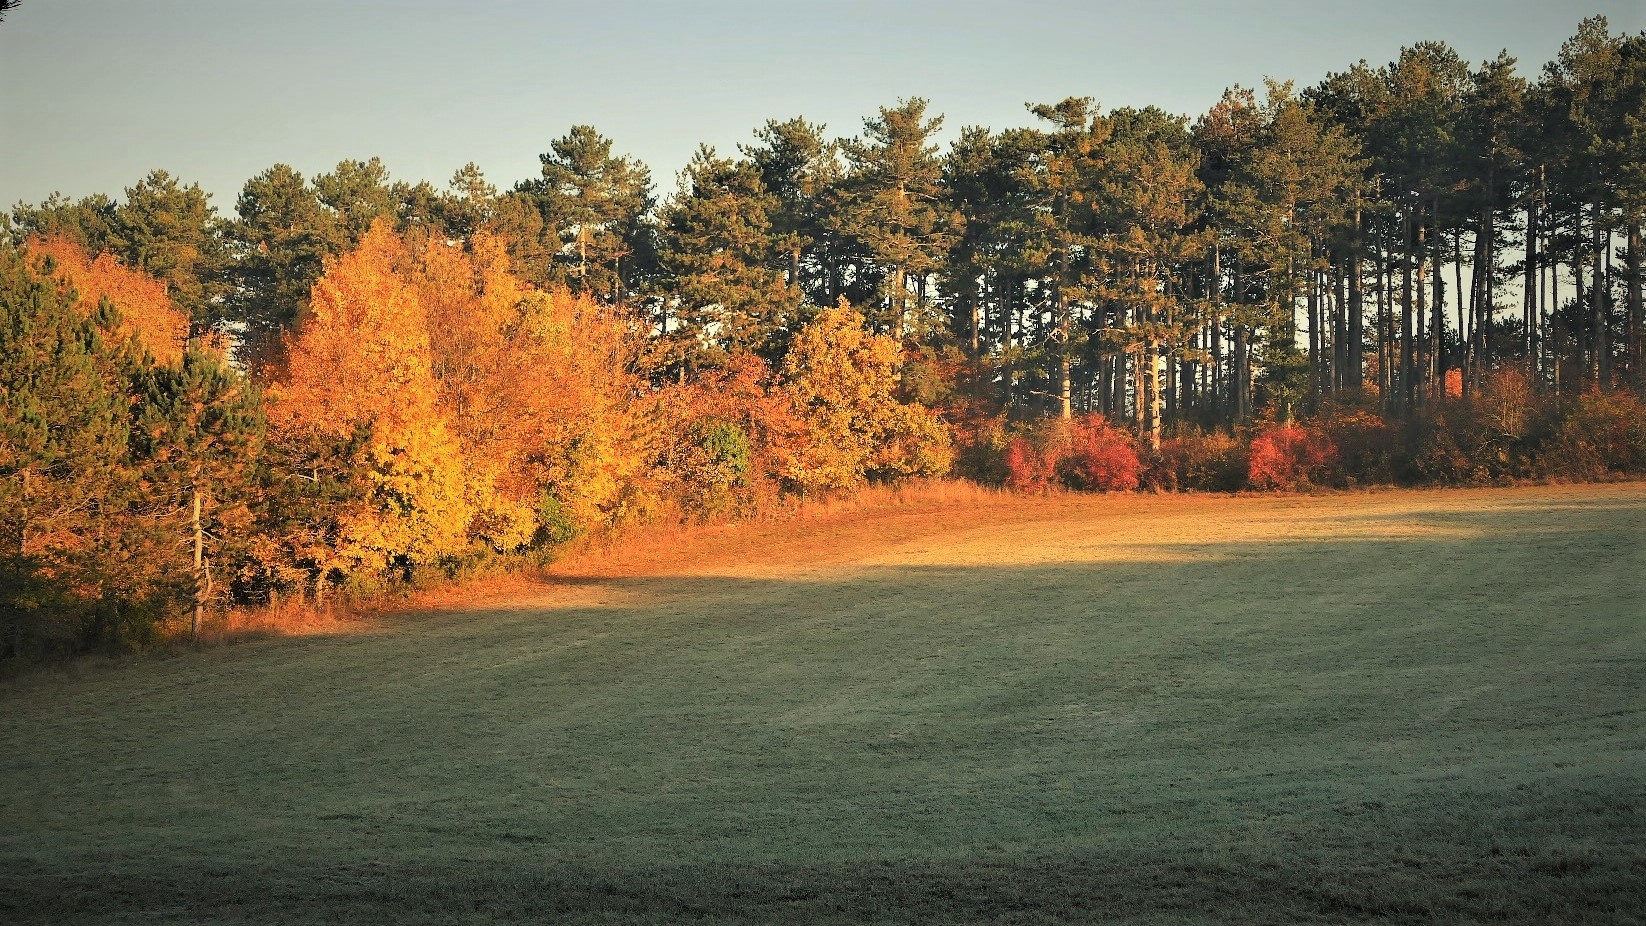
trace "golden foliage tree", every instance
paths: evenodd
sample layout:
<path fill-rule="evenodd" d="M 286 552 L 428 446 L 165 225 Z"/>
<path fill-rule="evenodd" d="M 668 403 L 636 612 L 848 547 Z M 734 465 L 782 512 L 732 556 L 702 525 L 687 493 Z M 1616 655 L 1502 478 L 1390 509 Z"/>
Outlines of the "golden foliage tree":
<path fill-rule="evenodd" d="M 949 431 L 931 410 L 917 404 L 900 402 L 896 394 L 902 351 L 893 339 L 867 332 L 864 317 L 843 303 L 822 312 L 797 334 L 783 365 L 783 388 L 803 426 L 803 439 L 789 451 L 785 477 L 806 492 L 851 488 L 871 477 L 889 478 L 944 474 L 953 460 Z"/>
<path fill-rule="evenodd" d="M 108 299 L 119 311 L 121 333 L 133 337 L 161 364 L 174 364 L 181 361 L 189 333 L 189 319 L 170 299 L 165 283 L 139 270 L 128 268 L 107 252 L 92 257 L 83 246 L 65 237 L 32 238 L 27 245 L 29 253 L 40 258 L 50 258 L 55 265 L 55 274 L 67 280 L 79 295 L 77 307 L 83 317 L 90 317 L 102 299 Z"/>
<path fill-rule="evenodd" d="M 371 433 L 363 448 L 367 484 L 360 500 L 338 514 L 338 567 L 412 565 L 432 562 L 465 549 L 473 508 L 464 489 L 464 464 L 458 442 L 444 418 L 434 373 L 427 308 L 417 287 L 403 277 L 409 258 L 403 241 L 381 220 L 366 233 L 357 249 L 332 262 L 314 288 L 309 311 L 289 345 L 285 376 L 271 393 L 270 424 L 287 434 L 346 440 L 363 427 Z"/>

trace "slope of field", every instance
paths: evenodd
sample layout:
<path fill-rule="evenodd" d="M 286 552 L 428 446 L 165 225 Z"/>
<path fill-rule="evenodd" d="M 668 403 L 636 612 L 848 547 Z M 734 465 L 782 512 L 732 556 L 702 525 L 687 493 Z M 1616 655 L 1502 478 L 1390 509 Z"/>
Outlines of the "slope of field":
<path fill-rule="evenodd" d="M 0 691 L 0 922 L 1000 922 L 1641 922 L 1646 896 L 1646 485 L 1621 486 L 1285 497 L 998 498 L 698 531 L 650 549 L 566 561 L 542 589 L 512 600 L 389 617 L 351 634 L 272 640 L 24 680 Z"/>

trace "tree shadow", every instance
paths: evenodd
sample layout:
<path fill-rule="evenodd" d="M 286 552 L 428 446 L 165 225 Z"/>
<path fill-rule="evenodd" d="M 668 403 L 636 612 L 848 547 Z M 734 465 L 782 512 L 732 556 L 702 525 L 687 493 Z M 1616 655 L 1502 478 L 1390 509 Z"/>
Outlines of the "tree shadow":
<path fill-rule="evenodd" d="M 951 922 L 1417 921 L 1623 922 L 1646 904 L 1644 637 L 1639 508 L 1605 503 L 1315 520 L 1327 534 L 1299 539 L 1105 544 L 1047 565 L 892 564 L 767 574 L 562 577 L 572 602 L 505 608 L 468 607 L 407 617 L 401 632 L 262 642 L 35 688 L 10 699 L 0 725 L 0 912 L 13 922 L 200 921 Z"/>

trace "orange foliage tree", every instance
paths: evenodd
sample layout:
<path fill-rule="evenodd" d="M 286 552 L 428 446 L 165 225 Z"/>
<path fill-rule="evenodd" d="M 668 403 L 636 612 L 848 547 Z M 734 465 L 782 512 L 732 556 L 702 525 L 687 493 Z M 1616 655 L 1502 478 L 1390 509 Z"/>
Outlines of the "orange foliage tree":
<path fill-rule="evenodd" d="M 55 273 L 69 282 L 79 295 L 77 306 L 83 317 L 89 317 L 102 299 L 106 299 L 118 309 L 121 333 L 134 337 L 159 363 L 171 365 L 181 362 L 188 337 L 189 319 L 170 299 L 165 283 L 141 271 L 126 267 L 108 253 L 91 256 L 82 245 L 63 237 L 32 238 L 27 245 L 28 251 L 39 258 L 49 258 L 55 265 Z"/>
<path fill-rule="evenodd" d="M 357 500 L 336 514 L 338 528 L 335 556 L 321 568 L 342 569 L 428 563 L 465 549 L 473 509 L 464 489 L 464 465 L 458 442 L 444 419 L 433 368 L 426 307 L 417 288 L 402 277 L 408 258 L 404 244 L 385 222 L 377 222 L 355 250 L 333 261 L 313 289 L 309 311 L 289 345 L 285 374 L 271 392 L 270 422 L 279 432 L 343 441 L 364 428 L 371 434 L 363 447 L 365 485 Z"/>

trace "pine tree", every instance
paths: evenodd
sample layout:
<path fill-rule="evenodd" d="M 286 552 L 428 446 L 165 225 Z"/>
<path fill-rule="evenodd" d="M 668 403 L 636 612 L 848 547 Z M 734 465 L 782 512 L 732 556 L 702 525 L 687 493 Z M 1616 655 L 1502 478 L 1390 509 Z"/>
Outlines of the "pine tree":
<path fill-rule="evenodd" d="M 118 322 L 116 310 L 105 300 L 92 318 L 78 312 L 66 287 L 30 269 L 16 249 L 0 247 L 0 515 L 6 530 L 0 540 L 0 656 L 76 649 L 93 642 L 118 642 L 125 627 L 121 619 L 143 609 L 140 601 L 119 602 L 119 591 L 139 593 L 138 583 L 121 581 L 139 564 L 123 559 L 121 508 L 133 498 L 133 473 L 127 464 L 129 381 L 135 358 L 110 342 L 109 332 Z"/>
<path fill-rule="evenodd" d="M 784 271 L 789 285 L 801 289 L 815 305 L 831 305 L 836 295 L 839 242 L 827 219 L 831 191 L 841 178 L 839 144 L 824 137 L 825 126 L 797 118 L 781 122 L 771 119 L 756 134 L 757 144 L 739 146 L 759 172 L 762 185 L 777 202 L 768 209 L 777 268 Z"/>
<path fill-rule="evenodd" d="M 517 191 L 529 194 L 539 207 L 546 235 L 557 236 L 561 268 L 559 279 L 576 290 L 612 302 L 623 301 L 631 287 L 629 259 L 637 253 L 638 240 L 645 232 L 645 218 L 652 206 L 650 173 L 640 162 L 612 154 L 613 142 L 588 125 L 577 125 L 565 136 L 551 143 L 551 150 L 541 155 L 542 177 L 517 185 Z"/>
<path fill-rule="evenodd" d="M 1113 326 L 1116 339 L 1133 357 L 1139 374 L 1137 396 L 1139 428 L 1152 449 L 1159 449 L 1165 410 L 1165 394 L 1173 379 L 1162 366 L 1198 355 L 1190 343 L 1200 324 L 1201 306 L 1192 299 L 1182 281 L 1181 267 L 1201 256 L 1210 236 L 1195 231 L 1203 190 L 1195 173 L 1196 166 L 1184 121 L 1153 110 L 1118 110 L 1108 117 L 1114 131 L 1103 146 L 1100 177 L 1092 193 L 1099 226 L 1090 246 L 1103 279 L 1097 290 L 1122 311 L 1122 320 Z"/>
<path fill-rule="evenodd" d="M 756 164 L 718 157 L 711 147 L 700 147 L 682 175 L 680 191 L 663 210 L 660 219 L 660 254 L 670 313 L 677 319 L 672 332 L 688 366 L 714 365 L 727 355 L 748 351 L 774 356 L 781 352 L 797 316 L 801 293 L 770 265 L 779 247 L 794 247 L 794 239 L 773 240 L 771 214 L 780 202 L 766 190 Z"/>
<path fill-rule="evenodd" d="M 191 318 L 193 334 L 202 334 L 214 328 L 222 319 L 227 259 L 221 236 L 221 221 L 198 184 L 183 185 L 164 170 L 154 170 L 125 192 L 125 200 L 116 208 L 111 231 L 111 250 L 127 265 L 166 282 L 172 299 Z"/>
<path fill-rule="evenodd" d="M 182 543 L 172 546 L 189 550 L 191 585 L 191 636 L 198 636 L 204 612 L 214 598 L 213 564 L 246 547 L 251 523 L 250 504 L 266 426 L 260 396 L 248 380 L 216 353 L 196 347 L 188 351 L 177 364 L 153 367 L 142 379 L 141 403 L 134 419 L 134 462 L 141 470 L 147 498 L 162 507 L 164 520 L 172 525 Z"/>
<path fill-rule="evenodd" d="M 115 228 L 117 204 L 105 194 L 95 194 L 76 201 L 55 193 L 37 207 L 19 203 L 11 211 L 14 245 L 31 238 L 72 241 L 93 255 L 115 250 Z"/>
<path fill-rule="evenodd" d="M 373 157 L 366 161 L 347 159 L 339 162 L 332 172 L 315 176 L 312 183 L 317 198 L 329 211 L 332 221 L 331 253 L 343 253 L 356 247 L 375 223 L 380 220 L 395 223 L 397 219 L 397 194 L 390 182 L 389 173 L 379 158 Z"/>
<path fill-rule="evenodd" d="M 1030 105 L 1030 112 L 1054 125 L 1050 131 L 1036 134 L 1036 148 L 1021 174 L 1029 211 L 1025 223 L 1025 257 L 1043 285 L 1051 318 L 1047 352 L 1055 368 L 1053 374 L 1057 415 L 1065 420 L 1072 416 L 1072 364 L 1082 347 L 1077 336 L 1076 305 L 1091 300 L 1094 281 L 1091 259 L 1095 238 L 1094 190 L 1103 167 L 1103 146 L 1112 128 L 1096 110 L 1091 98 L 1068 98 L 1057 105 Z"/>
<path fill-rule="evenodd" d="M 228 225 L 227 236 L 235 259 L 229 275 L 232 284 L 225 299 L 225 316 L 243 325 L 241 355 L 255 369 L 278 362 L 283 335 L 294 325 L 307 303 L 310 290 L 322 271 L 325 258 L 334 254 L 338 240 L 336 223 L 299 172 L 283 164 L 277 164 L 246 182 L 237 202 L 238 219 Z"/>
<path fill-rule="evenodd" d="M 911 97 L 894 108 L 881 107 L 879 117 L 864 120 L 864 137 L 840 142 L 850 168 L 840 187 L 840 203 L 832 218 L 836 231 L 861 245 L 882 281 L 880 296 L 886 311 L 873 322 L 902 339 L 910 314 L 910 283 L 915 283 L 917 301 L 926 289 L 920 282 L 939 268 L 953 237 L 941 208 L 941 161 L 930 138 L 941 126 L 942 116 L 926 119 L 927 100 Z M 915 307 L 922 313 L 926 307 L 923 302 Z"/>

